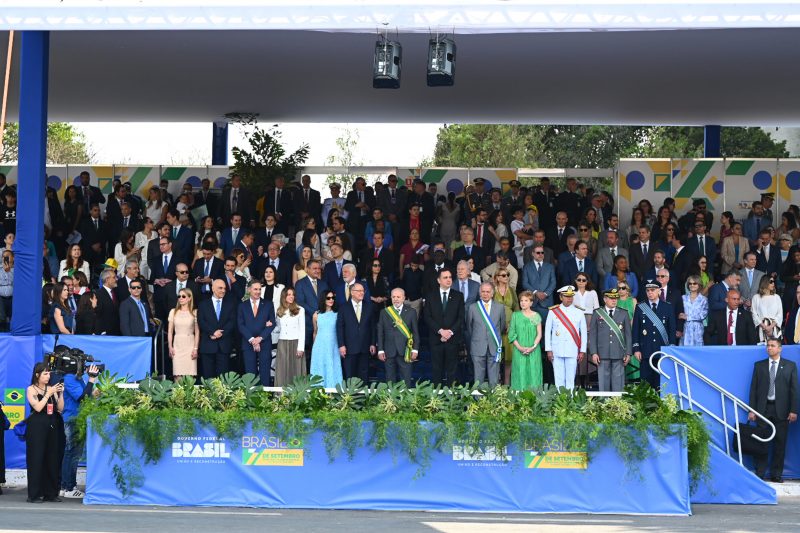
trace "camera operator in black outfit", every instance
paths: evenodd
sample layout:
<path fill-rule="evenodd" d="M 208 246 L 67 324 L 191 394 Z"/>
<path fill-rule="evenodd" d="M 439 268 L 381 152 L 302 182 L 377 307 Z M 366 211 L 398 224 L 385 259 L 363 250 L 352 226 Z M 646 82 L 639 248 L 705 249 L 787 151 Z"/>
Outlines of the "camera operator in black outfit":
<path fill-rule="evenodd" d="M 27 419 L 26 442 L 26 454 L 28 489 L 28 503 L 36 503 L 61 501 L 59 494 L 59 478 L 64 446 L 64 432 L 61 414 L 64 410 L 63 383 L 50 385 L 50 372 L 45 363 L 41 362 L 34 366 L 31 384 L 26 391 L 27 400 L 31 408 L 31 413 Z"/>

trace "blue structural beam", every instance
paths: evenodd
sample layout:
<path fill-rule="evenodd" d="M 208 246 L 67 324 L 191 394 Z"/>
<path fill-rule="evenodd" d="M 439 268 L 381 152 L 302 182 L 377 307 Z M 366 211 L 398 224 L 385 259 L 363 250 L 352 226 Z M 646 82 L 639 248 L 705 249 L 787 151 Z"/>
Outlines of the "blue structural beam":
<path fill-rule="evenodd" d="M 704 127 L 704 157 L 721 157 L 721 126 L 717 125 L 708 125 Z"/>
<path fill-rule="evenodd" d="M 41 332 L 41 318 L 45 191 L 49 48 L 49 32 L 24 31 L 21 38 L 20 67 L 20 107 L 19 117 L 17 233 L 14 245 L 15 267 L 13 310 L 11 328 L 13 335 L 35 335 Z"/>
<path fill-rule="evenodd" d="M 228 165 L 228 122 L 214 122 L 213 125 L 212 150 L 212 165 Z"/>

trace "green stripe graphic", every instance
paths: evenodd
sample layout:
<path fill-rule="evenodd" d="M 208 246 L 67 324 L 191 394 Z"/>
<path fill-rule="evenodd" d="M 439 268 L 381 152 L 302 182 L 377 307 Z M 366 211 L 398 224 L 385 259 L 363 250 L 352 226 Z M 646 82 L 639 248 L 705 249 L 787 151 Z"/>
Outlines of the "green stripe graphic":
<path fill-rule="evenodd" d="M 689 198 L 697 189 L 713 166 L 716 161 L 699 161 L 689 175 L 675 196 L 677 198 Z"/>

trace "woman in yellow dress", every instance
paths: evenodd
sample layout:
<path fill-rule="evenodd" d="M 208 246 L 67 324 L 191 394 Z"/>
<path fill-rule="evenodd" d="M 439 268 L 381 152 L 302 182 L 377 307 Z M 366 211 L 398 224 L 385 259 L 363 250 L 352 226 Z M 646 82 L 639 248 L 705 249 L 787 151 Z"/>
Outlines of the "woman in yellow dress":
<path fill-rule="evenodd" d="M 509 282 L 510 276 L 508 271 L 505 267 L 501 267 L 496 270 L 494 277 L 495 291 L 494 300 L 504 304 L 506 308 L 506 331 L 504 331 L 502 336 L 503 342 L 504 362 L 505 370 L 503 383 L 509 385 L 510 381 L 512 358 L 511 346 L 508 339 L 508 324 L 510 324 L 512 313 L 519 309 L 519 304 L 515 290 L 510 287 Z"/>

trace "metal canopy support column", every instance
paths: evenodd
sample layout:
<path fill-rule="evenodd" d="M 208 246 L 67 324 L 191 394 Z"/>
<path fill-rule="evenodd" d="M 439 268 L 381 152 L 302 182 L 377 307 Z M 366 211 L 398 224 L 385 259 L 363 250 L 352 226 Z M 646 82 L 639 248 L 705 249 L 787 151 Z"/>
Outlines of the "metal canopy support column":
<path fill-rule="evenodd" d="M 214 122 L 213 125 L 212 150 L 212 165 L 228 165 L 228 122 Z"/>
<path fill-rule="evenodd" d="M 721 156 L 721 126 L 717 125 L 706 125 L 704 128 L 704 157 L 712 157 L 716 158 Z"/>
<path fill-rule="evenodd" d="M 14 245 L 15 265 L 13 312 L 11 328 L 14 335 L 38 335 L 41 331 L 42 273 L 43 266 L 44 220 L 44 207 L 46 172 L 46 153 L 49 51 L 49 31 L 23 31 L 21 39 L 18 171 L 17 233 Z"/>

